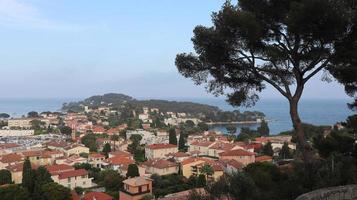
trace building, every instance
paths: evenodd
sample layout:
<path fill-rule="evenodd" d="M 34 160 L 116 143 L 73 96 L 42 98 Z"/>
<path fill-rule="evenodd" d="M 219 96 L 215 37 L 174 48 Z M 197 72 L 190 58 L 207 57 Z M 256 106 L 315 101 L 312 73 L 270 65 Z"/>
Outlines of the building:
<path fill-rule="evenodd" d="M 91 153 L 90 155 L 89 153 L 88 159 L 88 163 L 90 163 L 92 167 L 100 168 L 104 167 L 105 163 L 104 164 L 105 157 L 104 155 L 97 153 Z"/>
<path fill-rule="evenodd" d="M 72 190 L 73 189 L 76 187 L 78 187 L 87 188 L 92 187 L 92 178 L 89 178 L 88 173 L 85 169 L 79 169 L 77 170 L 71 170 L 59 172 L 50 172 L 54 181 L 55 182 L 68 188 Z"/>
<path fill-rule="evenodd" d="M 23 163 L 15 163 L 17 164 L 10 165 L 5 168 L 10 171 L 12 180 L 15 184 L 21 184 L 22 182 L 23 167 Z M 37 166 L 36 166 L 32 164 L 31 165 L 32 169 L 36 169 Z"/>
<path fill-rule="evenodd" d="M 149 160 L 142 163 L 142 165 L 145 169 L 147 174 L 157 174 L 161 176 L 171 174 L 178 173 L 179 168 L 178 164 L 175 163 L 167 160 L 161 159 L 155 159 L 153 160 Z"/>
<path fill-rule="evenodd" d="M 10 129 L 13 128 L 19 128 L 30 129 L 32 125 L 31 126 L 31 121 L 34 119 L 30 118 L 12 118 L 14 119 L 9 119 L 8 122 L 8 126 Z"/>
<path fill-rule="evenodd" d="M 226 152 L 219 153 L 219 158 L 221 159 L 228 160 L 232 160 L 232 159 L 237 161 L 241 163 L 246 166 L 247 165 L 255 162 L 255 153 L 254 153 L 240 149 L 235 149 L 237 150 L 224 151 Z"/>
<path fill-rule="evenodd" d="M 200 174 L 202 166 L 206 165 L 206 164 L 211 166 L 213 169 L 213 174 L 208 177 L 214 180 L 218 180 L 218 178 L 222 176 L 224 172 L 224 169 L 220 162 L 218 161 L 206 158 L 198 157 L 191 157 L 181 162 L 181 167 L 183 176 L 186 176 L 184 177 L 188 178 L 191 176 L 196 176 Z"/>
<path fill-rule="evenodd" d="M 11 154 L 7 154 L 0 156 L 0 169 L 4 169 L 8 166 L 10 165 L 14 165 L 18 163 L 22 163 L 24 159 L 25 158 L 21 155 L 16 153 L 9 153 Z"/>
<path fill-rule="evenodd" d="M 118 173 L 124 176 L 126 176 L 127 170 L 129 165 L 131 164 L 135 164 L 135 161 L 130 158 L 118 156 L 113 157 L 109 158 L 106 161 L 107 165 L 112 169 L 118 171 Z"/>
<path fill-rule="evenodd" d="M 173 153 L 177 153 L 178 151 L 177 145 L 169 144 L 153 144 L 145 147 L 145 156 L 148 160 L 153 159 L 161 158 L 165 158 L 167 154 Z"/>
<path fill-rule="evenodd" d="M 137 177 L 133 178 L 127 179 L 123 181 L 124 185 L 124 189 L 120 191 L 119 195 L 119 199 L 122 200 L 138 200 L 142 199 L 145 195 L 151 195 L 152 193 L 152 180 L 148 178 L 144 177 Z"/>
<path fill-rule="evenodd" d="M 190 144 L 189 145 L 189 150 L 190 152 L 194 151 L 198 151 L 201 152 L 200 155 L 209 155 L 209 148 L 215 144 L 215 142 L 207 141 L 195 141 Z"/>
<path fill-rule="evenodd" d="M 0 130 L 0 136 L 6 137 L 10 136 L 11 137 L 30 136 L 34 135 L 34 130 L 29 129 L 21 130 L 16 130 L 6 129 L 2 129 L 4 130 Z"/>
<path fill-rule="evenodd" d="M 90 154 L 89 153 L 89 148 L 84 146 L 84 145 L 75 144 L 73 145 L 68 146 L 63 149 L 65 154 L 68 156 L 73 155 L 78 155 L 82 153 Z"/>

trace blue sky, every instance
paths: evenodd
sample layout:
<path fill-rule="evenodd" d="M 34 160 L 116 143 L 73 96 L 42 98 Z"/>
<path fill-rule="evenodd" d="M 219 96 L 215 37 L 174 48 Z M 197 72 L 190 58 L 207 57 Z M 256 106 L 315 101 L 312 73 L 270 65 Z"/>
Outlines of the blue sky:
<path fill-rule="evenodd" d="M 180 97 L 184 98 L 213 97 L 206 93 L 203 86 L 195 86 L 192 81 L 184 78 L 178 73 L 174 64 L 176 53 L 192 51 L 191 37 L 193 28 L 197 25 L 210 25 L 210 16 L 213 11 L 217 11 L 225 0 L 182 0 L 178 1 L 162 0 L 108 0 L 104 1 L 94 0 L 63 0 L 59 1 L 45 0 L 0 0 L 0 63 L 2 87 L 0 97 L 45 97 L 64 98 L 83 97 L 110 92 L 126 93 L 135 97 L 166 98 Z M 342 87 L 336 83 L 322 83 L 318 77 L 311 81 L 304 94 L 304 98 L 346 98 Z M 271 87 L 262 93 L 262 98 L 275 98 L 280 96 Z"/>

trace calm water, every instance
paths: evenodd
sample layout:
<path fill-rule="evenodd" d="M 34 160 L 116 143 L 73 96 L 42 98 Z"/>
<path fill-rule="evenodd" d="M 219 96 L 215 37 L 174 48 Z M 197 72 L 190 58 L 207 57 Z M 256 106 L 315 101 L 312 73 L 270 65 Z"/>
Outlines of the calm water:
<path fill-rule="evenodd" d="M 330 125 L 340 121 L 343 121 L 350 115 L 354 113 L 348 109 L 346 105 L 349 101 L 348 99 L 331 99 L 329 100 L 313 99 L 302 100 L 300 104 L 299 110 L 301 118 L 304 122 L 320 125 Z M 222 99 L 217 98 L 205 99 L 199 99 L 170 99 L 173 100 L 182 100 L 189 101 L 217 106 L 224 110 L 232 110 L 237 109 L 242 111 L 247 110 L 255 110 L 264 112 L 270 121 L 269 124 L 271 134 L 275 134 L 283 131 L 290 130 L 292 127 L 289 114 L 287 101 L 280 99 L 269 99 L 258 102 L 255 107 L 249 108 L 234 108 Z M 74 101 L 79 99 L 47 99 L 7 98 L 5 99 L 0 99 L 0 113 L 3 112 L 10 114 L 11 116 L 16 117 L 23 115 L 31 111 L 36 111 L 40 112 L 45 111 L 58 111 L 64 102 Z M 211 129 L 225 131 L 224 126 L 216 126 Z M 256 128 L 256 126 L 249 126 L 252 128 Z M 240 128 L 241 124 L 237 127 Z"/>

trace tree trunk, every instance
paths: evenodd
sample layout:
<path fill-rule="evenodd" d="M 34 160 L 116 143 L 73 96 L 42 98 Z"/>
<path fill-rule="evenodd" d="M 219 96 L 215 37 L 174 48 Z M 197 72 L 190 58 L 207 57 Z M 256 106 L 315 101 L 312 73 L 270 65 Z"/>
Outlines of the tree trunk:
<path fill-rule="evenodd" d="M 302 152 L 303 158 L 305 162 L 310 162 L 312 158 L 312 150 L 310 145 L 306 140 L 305 135 L 300 117 L 299 116 L 298 109 L 298 105 L 299 99 L 293 98 L 290 101 L 289 99 L 290 109 L 290 114 L 294 129 L 297 137 L 298 143 L 297 145 L 301 152 Z"/>

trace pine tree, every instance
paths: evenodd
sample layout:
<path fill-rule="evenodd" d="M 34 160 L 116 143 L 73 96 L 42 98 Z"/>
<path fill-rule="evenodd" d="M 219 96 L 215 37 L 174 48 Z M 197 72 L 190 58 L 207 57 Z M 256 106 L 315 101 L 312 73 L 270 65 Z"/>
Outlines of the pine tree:
<path fill-rule="evenodd" d="M 291 159 L 292 157 L 290 150 L 290 149 L 287 142 L 284 142 L 284 143 L 280 152 L 279 153 L 279 157 L 282 159 Z"/>
<path fill-rule="evenodd" d="M 271 142 L 270 141 L 264 145 L 263 148 L 263 154 L 271 156 L 275 155 L 274 154 L 274 153 Z"/>
<path fill-rule="evenodd" d="M 177 145 L 177 139 L 176 132 L 174 128 L 171 128 L 169 131 L 169 144 L 172 144 Z"/>

